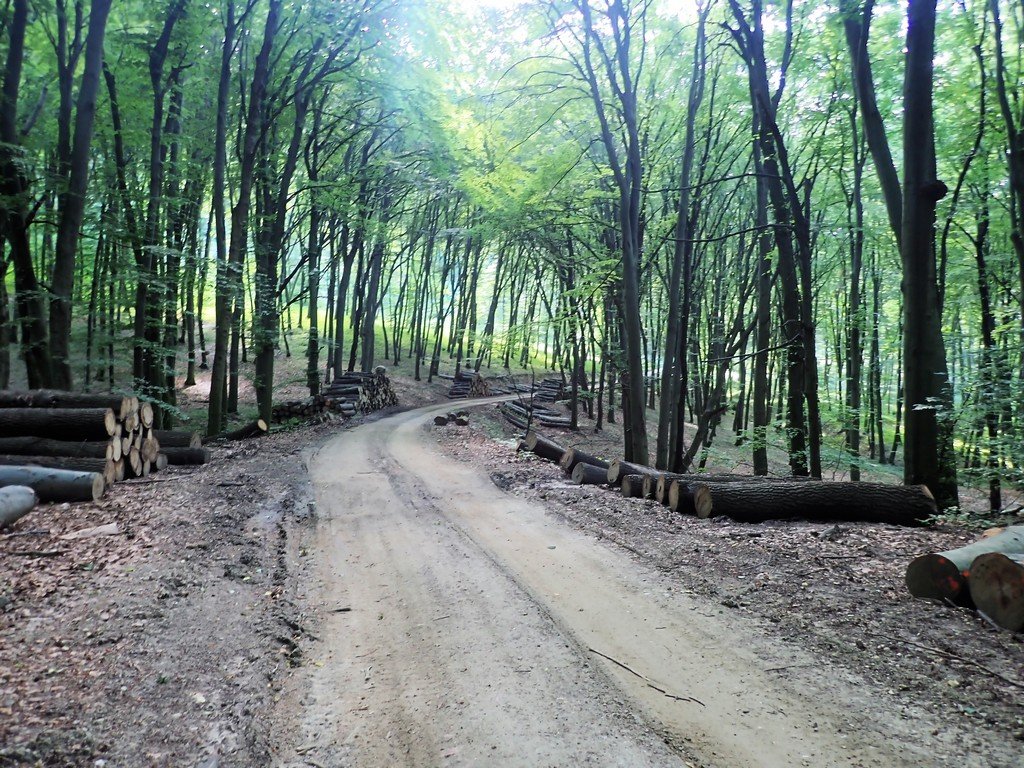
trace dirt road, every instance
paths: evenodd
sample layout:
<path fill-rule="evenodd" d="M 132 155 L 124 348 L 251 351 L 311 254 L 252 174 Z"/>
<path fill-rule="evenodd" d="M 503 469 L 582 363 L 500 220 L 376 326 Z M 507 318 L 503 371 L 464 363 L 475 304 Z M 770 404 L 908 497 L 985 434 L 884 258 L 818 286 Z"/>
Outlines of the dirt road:
<path fill-rule="evenodd" d="M 779 678 L 779 669 L 821 663 L 770 641 L 761 628 L 720 613 L 717 606 L 693 598 L 624 551 L 576 530 L 535 504 L 505 494 L 473 466 L 459 464 L 438 453 L 430 418 L 449 406 L 434 406 L 384 418 L 339 435 L 309 458 L 320 519 L 306 547 L 314 577 L 305 596 L 324 616 L 317 639 L 282 695 L 278 710 L 278 763 L 283 766 L 484 765 L 559 766 L 563 765 L 884 766 L 928 764 L 934 757 L 913 750 L 868 691 L 823 667 L 818 689 L 789 690 Z"/>

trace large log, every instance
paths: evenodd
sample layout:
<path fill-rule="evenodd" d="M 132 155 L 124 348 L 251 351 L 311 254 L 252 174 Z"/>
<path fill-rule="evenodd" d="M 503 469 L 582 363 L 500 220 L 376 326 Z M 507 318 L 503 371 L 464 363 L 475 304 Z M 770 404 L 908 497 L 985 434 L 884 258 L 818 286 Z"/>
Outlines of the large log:
<path fill-rule="evenodd" d="M 10 454 L 40 456 L 95 458 L 110 458 L 115 459 L 120 457 L 120 452 L 116 457 L 111 454 L 111 447 L 114 441 L 76 442 L 56 440 L 29 436 L 0 438 L 0 454 Z"/>
<path fill-rule="evenodd" d="M 657 476 L 646 474 L 642 476 L 642 498 L 649 499 L 653 499 L 655 494 Z"/>
<path fill-rule="evenodd" d="M 0 413 L 0 434 L 5 437 L 30 436 L 69 440 L 105 440 L 116 434 L 117 424 L 114 412 L 108 408 L 1 408 Z"/>
<path fill-rule="evenodd" d="M 798 518 L 811 520 L 869 522 L 906 526 L 920 525 L 937 511 L 933 497 L 925 486 L 908 486 L 858 482 L 812 482 L 764 481 L 744 483 L 706 483 L 710 493 L 709 504 L 696 506 L 697 517 L 727 516 L 740 522 L 756 523 L 768 520 Z"/>
<path fill-rule="evenodd" d="M 698 508 L 707 508 L 710 503 L 710 492 L 708 486 L 703 483 L 691 482 L 681 479 L 669 480 L 669 489 L 666 495 L 667 505 L 674 511 L 688 515 L 697 515 Z"/>
<path fill-rule="evenodd" d="M 219 439 L 231 441 L 265 436 L 270 431 L 265 421 L 261 419 L 258 419 L 233 431 L 221 433 L 215 437 Z"/>
<path fill-rule="evenodd" d="M 110 408 L 123 420 L 132 409 L 138 407 L 137 402 L 133 397 L 110 393 L 84 393 L 45 389 L 22 391 L 0 390 L 0 408 Z"/>
<path fill-rule="evenodd" d="M 165 447 L 201 447 L 202 441 L 200 433 L 195 432 L 172 430 L 154 430 L 151 435 L 159 441 L 160 446 Z"/>
<path fill-rule="evenodd" d="M 637 498 L 642 497 L 643 491 L 643 482 L 644 476 L 639 474 L 629 474 L 622 478 L 620 482 L 620 486 L 623 497 L 632 498 Z"/>
<path fill-rule="evenodd" d="M 105 458 L 91 458 L 56 456 L 58 457 L 15 455 L 0 454 L 0 466 L 35 466 L 84 472 L 94 472 L 102 474 L 106 483 L 111 485 L 116 479 L 115 461 Z"/>
<path fill-rule="evenodd" d="M 579 463 L 572 469 L 572 481 L 579 485 L 596 484 L 605 484 L 607 481 L 607 468 L 584 463 Z"/>
<path fill-rule="evenodd" d="M 105 482 L 101 474 L 90 472 L 82 472 L 31 466 L 0 466 L 0 487 L 18 485 L 32 488 L 41 502 L 62 502 L 95 501 L 101 497 L 105 488 Z"/>
<path fill-rule="evenodd" d="M 166 457 L 168 464 L 173 465 L 198 465 L 208 463 L 210 458 L 210 453 L 208 449 L 203 447 L 198 448 L 176 447 L 161 447 L 160 453 Z"/>
<path fill-rule="evenodd" d="M 971 598 L 978 610 L 998 625 L 1015 632 L 1024 631 L 1024 553 L 1016 553 L 1008 554 L 993 552 L 980 555 L 970 565 L 969 586 Z"/>
<path fill-rule="evenodd" d="M 524 442 L 528 450 L 541 457 L 554 462 L 559 462 L 564 454 L 564 449 L 556 443 L 546 438 L 531 430 L 524 438 Z"/>
<path fill-rule="evenodd" d="M 937 553 L 924 554 L 914 559 L 908 566 L 905 576 L 907 588 L 914 597 L 949 601 L 959 605 L 971 605 L 968 584 L 968 573 L 974 560 L 981 555 L 994 552 L 1007 553 L 1024 552 L 1024 525 L 1007 527 L 1001 532 L 960 548 Z"/>
<path fill-rule="evenodd" d="M 576 466 L 580 463 L 584 463 L 607 470 L 608 462 L 596 457 L 577 448 L 570 447 L 565 450 L 560 461 L 560 465 L 567 474 L 571 474 Z"/>
<path fill-rule="evenodd" d="M 619 459 L 613 461 L 608 465 L 607 476 L 607 480 L 609 484 L 616 486 L 620 485 L 624 477 L 630 474 L 657 474 L 657 470 L 646 466 L 635 464 Z"/>
<path fill-rule="evenodd" d="M 35 492 L 31 487 L 13 485 L 0 488 L 0 529 L 12 524 L 33 509 L 38 500 Z"/>

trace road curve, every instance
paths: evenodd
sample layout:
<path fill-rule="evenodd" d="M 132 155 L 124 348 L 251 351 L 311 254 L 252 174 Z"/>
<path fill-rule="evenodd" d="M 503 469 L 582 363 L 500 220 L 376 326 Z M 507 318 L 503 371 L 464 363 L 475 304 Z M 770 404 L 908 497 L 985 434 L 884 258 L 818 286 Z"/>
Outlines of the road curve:
<path fill-rule="evenodd" d="M 513 766 L 621 765 L 808 766 L 918 766 L 923 756 L 887 738 L 884 725 L 849 720 L 843 703 L 869 695 L 825 672 L 819 690 L 788 690 L 777 669 L 819 663 L 773 644 L 753 628 L 681 593 L 673 584 L 620 549 L 580 532 L 534 503 L 505 494 L 475 467 L 458 463 L 440 453 L 430 426 L 433 416 L 451 408 L 449 403 L 392 415 L 339 434 L 310 457 L 310 470 L 317 497 L 317 527 L 307 547 L 315 575 L 306 595 L 324 615 L 319 641 L 306 650 L 306 662 L 285 689 L 279 709 L 288 734 L 278 739 L 278 766 L 490 765 Z"/>

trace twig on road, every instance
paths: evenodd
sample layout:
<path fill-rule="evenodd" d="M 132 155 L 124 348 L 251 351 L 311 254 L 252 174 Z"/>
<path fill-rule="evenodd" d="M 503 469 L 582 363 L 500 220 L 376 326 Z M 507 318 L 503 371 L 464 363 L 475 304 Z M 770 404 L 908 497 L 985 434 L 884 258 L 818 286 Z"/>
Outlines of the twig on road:
<path fill-rule="evenodd" d="M 687 696 L 680 696 L 669 692 L 656 684 L 647 677 L 620 661 L 591 647 L 587 647 L 589 651 L 613 663 L 644 681 L 649 687 L 661 693 L 669 698 L 680 701 L 690 701 L 698 704 L 703 707 L 706 707 L 705 703 L 693 697 Z"/>

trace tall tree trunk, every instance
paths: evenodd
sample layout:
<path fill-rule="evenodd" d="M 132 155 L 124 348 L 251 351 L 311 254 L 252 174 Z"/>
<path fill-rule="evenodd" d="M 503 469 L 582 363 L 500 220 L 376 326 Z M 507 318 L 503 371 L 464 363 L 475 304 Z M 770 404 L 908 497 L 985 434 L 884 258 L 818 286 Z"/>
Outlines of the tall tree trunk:
<path fill-rule="evenodd" d="M 955 460 L 952 448 L 952 403 L 938 301 L 935 255 L 935 203 L 946 194 L 946 186 L 936 178 L 933 113 L 933 70 L 936 0 L 909 0 L 907 44 L 904 86 L 904 171 L 903 221 L 901 244 L 903 271 L 904 311 L 904 393 L 906 404 L 904 444 L 904 479 L 907 484 L 926 484 L 941 508 L 955 506 L 958 500 Z"/>

